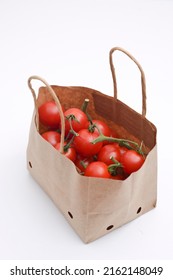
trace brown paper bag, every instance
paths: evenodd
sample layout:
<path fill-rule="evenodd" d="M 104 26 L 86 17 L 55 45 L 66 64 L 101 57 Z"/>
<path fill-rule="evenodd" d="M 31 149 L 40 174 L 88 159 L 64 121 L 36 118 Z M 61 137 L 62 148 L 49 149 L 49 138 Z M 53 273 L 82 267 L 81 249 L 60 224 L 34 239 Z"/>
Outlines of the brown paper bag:
<path fill-rule="evenodd" d="M 157 160 L 156 127 L 145 118 L 146 110 L 146 96 L 145 75 L 139 63 L 125 50 L 117 47 L 110 50 L 110 64 L 113 78 L 114 88 L 114 97 L 108 96 L 96 90 L 84 87 L 49 86 L 47 82 L 38 76 L 33 76 L 29 78 L 28 83 L 33 95 L 35 104 L 35 109 L 31 124 L 27 154 L 27 165 L 30 173 L 38 183 L 49 196 L 84 242 L 88 243 L 104 235 L 147 212 L 156 206 L 157 192 Z M 123 181 L 82 176 L 77 171 L 75 165 L 62 154 L 63 148 L 63 136 L 64 126 L 63 113 L 59 104 L 64 104 L 67 108 L 76 106 L 80 107 L 85 97 L 90 99 L 89 113 L 94 118 L 102 118 L 124 138 L 134 140 L 139 142 L 144 141 L 148 154 L 143 166 L 136 172 L 131 174 L 127 179 Z M 141 115 L 117 99 L 117 95 L 116 78 L 112 58 L 113 52 L 118 50 L 123 52 L 131 58 L 137 65 L 141 73 L 142 94 L 143 102 Z M 61 135 L 61 152 L 59 152 L 39 135 L 46 129 L 39 123 L 38 106 L 49 100 L 54 100 L 59 108 L 61 115 L 62 134 Z M 39 88 L 39 93 L 37 98 L 31 84 L 32 79 L 41 80 L 46 86 Z"/>

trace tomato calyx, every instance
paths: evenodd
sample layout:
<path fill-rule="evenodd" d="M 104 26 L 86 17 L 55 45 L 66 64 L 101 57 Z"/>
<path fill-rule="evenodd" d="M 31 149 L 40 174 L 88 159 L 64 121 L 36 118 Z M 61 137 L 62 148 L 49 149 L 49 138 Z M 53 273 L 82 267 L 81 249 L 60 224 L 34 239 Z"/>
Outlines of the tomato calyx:
<path fill-rule="evenodd" d="M 119 172 L 121 167 L 121 170 L 123 166 L 122 165 L 122 164 L 113 157 L 110 157 L 110 159 L 111 159 L 113 163 L 108 166 L 108 170 L 111 175 L 113 176 L 120 175 L 118 174 L 123 172 Z"/>
<path fill-rule="evenodd" d="M 95 130 L 96 129 L 97 129 L 100 135 L 100 132 L 96 124 L 90 122 L 89 126 L 88 127 L 89 132 L 93 133 Z"/>
<path fill-rule="evenodd" d="M 71 114 L 65 117 L 68 121 L 70 126 L 70 129 L 68 135 L 69 137 L 69 134 L 73 134 L 74 136 L 78 136 L 78 133 L 73 129 L 72 122 L 73 120 L 79 123 L 78 119 L 74 116 L 76 115 Z"/>
<path fill-rule="evenodd" d="M 74 114 L 70 114 L 70 115 L 64 117 L 68 120 L 74 120 L 79 123 L 79 121 L 75 116 Z"/>

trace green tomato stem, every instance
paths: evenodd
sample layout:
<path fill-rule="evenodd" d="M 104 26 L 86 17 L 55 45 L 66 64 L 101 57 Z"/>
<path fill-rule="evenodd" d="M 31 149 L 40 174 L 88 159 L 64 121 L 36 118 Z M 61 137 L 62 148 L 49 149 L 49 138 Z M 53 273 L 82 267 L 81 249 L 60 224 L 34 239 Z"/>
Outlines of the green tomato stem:
<path fill-rule="evenodd" d="M 85 164 L 83 160 L 81 160 L 80 163 L 82 166 L 82 167 L 86 169 L 87 165 Z"/>
<path fill-rule="evenodd" d="M 88 112 L 87 113 L 87 108 L 90 100 L 87 98 L 86 98 L 83 103 L 81 109 L 86 115 L 88 119 L 88 121 L 91 123 L 89 124 L 93 124 L 92 119 Z"/>
<path fill-rule="evenodd" d="M 118 165 L 116 166 L 121 166 L 121 163 L 112 156 L 110 158 L 114 164 Z"/>
<path fill-rule="evenodd" d="M 137 152 L 143 156 L 145 159 L 145 156 L 142 148 L 143 146 L 143 142 L 142 140 L 139 148 L 137 151 Z"/>
<path fill-rule="evenodd" d="M 73 141 L 75 137 L 75 135 L 73 135 L 73 136 L 70 140 L 64 147 L 64 152 L 67 152 L 73 142 Z"/>
<path fill-rule="evenodd" d="M 109 158 L 113 161 L 113 164 L 111 164 L 108 166 L 108 170 L 111 175 L 117 175 L 117 172 L 118 168 L 122 167 L 122 164 L 113 157 Z"/>
<path fill-rule="evenodd" d="M 100 134 L 96 139 L 91 142 L 94 144 L 95 144 L 99 142 L 106 141 L 118 143 L 122 146 L 124 146 L 128 148 L 129 149 L 133 149 L 130 144 L 133 144 L 137 150 L 138 148 L 139 150 L 139 146 L 138 143 L 135 142 L 131 140 L 117 138 L 105 136 L 102 134 Z"/>
<path fill-rule="evenodd" d="M 79 122 L 76 117 L 72 114 L 72 115 L 67 116 L 66 118 L 69 122 L 70 126 L 70 134 L 71 132 L 74 136 L 78 136 L 79 135 L 73 128 L 72 124 L 72 120 L 74 120 L 78 122 Z"/>
<path fill-rule="evenodd" d="M 89 103 L 89 99 L 87 98 L 86 98 L 83 103 L 81 109 L 85 114 L 87 112 L 87 108 Z"/>

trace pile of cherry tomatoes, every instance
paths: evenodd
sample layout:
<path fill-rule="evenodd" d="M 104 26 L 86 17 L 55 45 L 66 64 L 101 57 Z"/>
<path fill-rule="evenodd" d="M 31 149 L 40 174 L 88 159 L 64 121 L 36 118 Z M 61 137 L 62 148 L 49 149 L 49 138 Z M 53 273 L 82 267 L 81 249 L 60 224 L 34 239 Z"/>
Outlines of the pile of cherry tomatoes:
<path fill-rule="evenodd" d="M 108 178 L 120 180 L 124 180 L 132 173 L 138 170 L 143 164 L 145 160 L 145 156 L 142 150 L 142 146 L 130 140 L 117 138 L 116 132 L 111 130 L 104 120 L 92 119 L 87 112 L 87 105 L 89 100 L 87 100 L 81 108 L 70 108 L 64 111 L 63 109 L 65 121 L 65 134 L 63 154 L 75 164 L 78 171 L 81 175 L 93 177 Z M 61 130 L 60 114 L 57 106 L 54 101 L 46 102 L 38 108 L 40 123 L 46 127 L 47 131 L 41 134 L 43 138 L 47 141 L 56 149 L 60 152 Z"/>

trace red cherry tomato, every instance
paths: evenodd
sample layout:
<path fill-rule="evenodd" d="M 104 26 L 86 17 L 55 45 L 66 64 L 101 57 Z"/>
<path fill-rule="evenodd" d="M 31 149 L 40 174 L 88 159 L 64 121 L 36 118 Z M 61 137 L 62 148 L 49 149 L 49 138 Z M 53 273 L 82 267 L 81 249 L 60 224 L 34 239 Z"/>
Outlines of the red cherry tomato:
<path fill-rule="evenodd" d="M 120 152 L 122 156 L 125 152 L 129 151 L 127 150 L 129 149 L 124 146 L 119 146 Z"/>
<path fill-rule="evenodd" d="M 108 178 L 112 177 L 111 176 L 108 170 L 108 166 L 104 163 L 102 162 L 97 161 L 90 163 L 85 170 L 85 171 L 84 175 L 86 176 L 93 177 Z"/>
<path fill-rule="evenodd" d="M 101 120 L 99 120 L 95 119 L 97 120 L 92 120 L 92 123 L 96 125 L 100 131 L 104 136 L 109 136 L 111 135 L 111 131 L 107 124 L 103 121 Z M 86 128 L 88 128 L 90 124 L 89 120 L 86 124 Z"/>
<path fill-rule="evenodd" d="M 74 162 L 75 162 L 76 158 L 76 152 L 74 148 L 73 147 L 69 147 L 66 151 L 65 150 L 63 154 L 69 159 Z M 60 150 L 60 143 L 57 143 L 55 147 L 55 150 L 56 148 L 59 152 Z M 64 142 L 64 146 L 68 143 Z"/>
<path fill-rule="evenodd" d="M 99 131 L 105 136 L 110 137 L 111 135 L 111 131 L 108 125 L 103 121 L 102 120 L 95 119 L 91 121 L 93 122 L 92 123 L 96 125 L 96 129 L 99 133 Z M 87 129 L 90 125 L 90 122 L 88 121 L 87 120 L 86 127 Z M 103 145 L 105 145 L 109 143 L 108 141 L 103 141 Z M 98 131 L 97 129 L 98 126 Z"/>
<path fill-rule="evenodd" d="M 83 128 L 84 128 L 87 121 L 87 117 L 85 113 L 81 110 L 77 108 L 70 108 L 64 112 L 64 116 L 67 117 L 71 116 L 71 120 L 72 128 L 73 128 L 75 132 L 77 132 Z M 71 129 L 69 120 L 66 117 L 65 124 L 65 126 L 66 136 L 70 130 Z"/>
<path fill-rule="evenodd" d="M 54 101 L 50 101 L 45 103 L 38 108 L 39 115 L 39 119 L 42 124 L 52 129 L 57 129 L 59 127 L 60 121 L 60 116 L 59 111 L 57 107 L 57 106 Z"/>
<path fill-rule="evenodd" d="M 102 142 L 99 142 L 95 144 L 91 143 L 99 136 L 99 134 L 95 129 L 94 132 L 91 132 L 87 129 L 83 129 L 78 132 L 79 135 L 74 138 L 74 140 L 73 144 L 77 152 L 83 156 L 88 157 L 92 156 L 98 153 L 103 145 Z"/>
<path fill-rule="evenodd" d="M 59 133 L 55 131 L 48 131 L 41 134 L 41 136 L 53 146 L 55 146 L 59 141 L 60 143 L 60 133 Z"/>
<path fill-rule="evenodd" d="M 92 162 L 95 160 L 91 157 L 84 157 L 78 154 L 76 158 L 75 163 L 76 167 L 82 172 L 85 172 L 86 167 Z"/>
<path fill-rule="evenodd" d="M 143 164 L 145 160 L 145 158 L 140 154 L 134 150 L 129 150 L 125 152 L 121 157 L 121 162 L 123 166 L 124 170 L 127 174 L 130 174 L 140 169 L 140 168 Z"/>
<path fill-rule="evenodd" d="M 107 164 L 108 165 L 113 164 L 113 159 L 112 161 L 111 157 L 114 157 L 112 158 L 118 161 L 120 161 L 121 157 L 119 146 L 115 144 L 108 144 L 104 146 L 103 146 L 99 152 L 98 155 L 98 161 L 101 161 Z"/>

